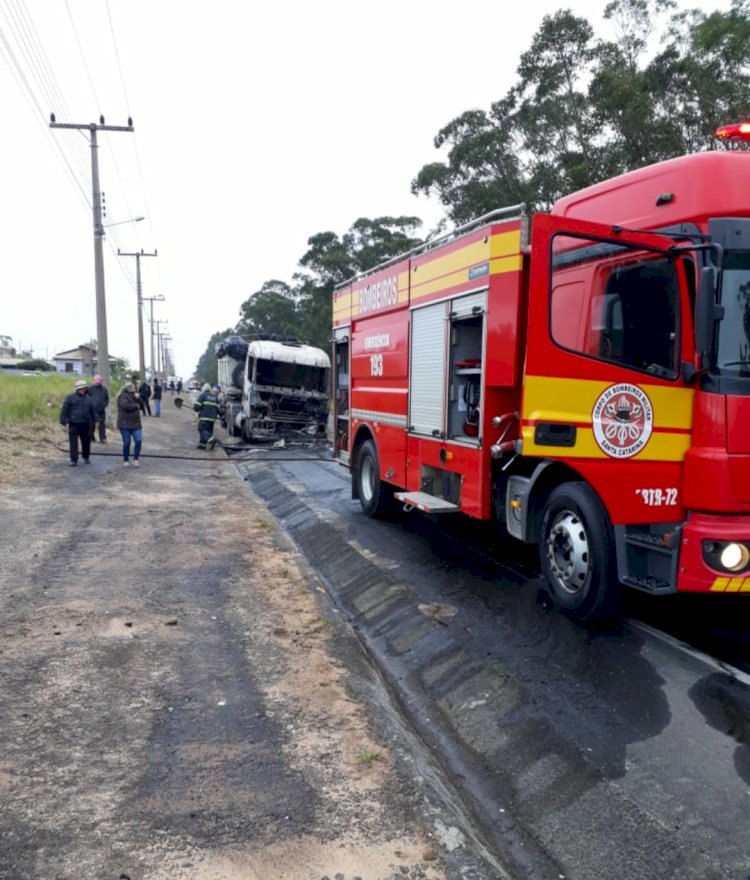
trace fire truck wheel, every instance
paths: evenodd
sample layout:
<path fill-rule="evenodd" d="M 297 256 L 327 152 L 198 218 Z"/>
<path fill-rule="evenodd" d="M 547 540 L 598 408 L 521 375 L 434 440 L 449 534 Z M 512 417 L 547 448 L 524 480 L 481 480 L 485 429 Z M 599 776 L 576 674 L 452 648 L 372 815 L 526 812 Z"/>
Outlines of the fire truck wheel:
<path fill-rule="evenodd" d="M 393 490 L 389 485 L 381 481 L 379 474 L 379 467 L 376 449 L 374 443 L 370 440 L 366 440 L 361 447 L 357 460 L 357 484 L 359 499 L 363 512 L 369 517 L 379 517 L 385 515 L 391 509 L 393 501 Z"/>
<path fill-rule="evenodd" d="M 550 495 L 544 513 L 540 546 L 541 567 L 554 601 L 573 620 L 591 622 L 610 619 L 619 613 L 621 588 L 617 576 L 610 525 L 607 514 L 596 493 L 583 482 L 571 482 L 557 487 Z"/>

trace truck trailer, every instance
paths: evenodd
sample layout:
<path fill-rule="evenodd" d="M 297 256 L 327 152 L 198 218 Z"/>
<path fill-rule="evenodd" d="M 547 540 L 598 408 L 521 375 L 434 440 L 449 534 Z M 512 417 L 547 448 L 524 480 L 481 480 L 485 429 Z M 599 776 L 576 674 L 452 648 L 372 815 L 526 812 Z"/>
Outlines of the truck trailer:
<path fill-rule="evenodd" d="M 351 471 L 352 493 L 368 516 L 381 516 L 396 502 L 432 515 L 455 513 L 490 522 L 519 542 L 538 544 L 541 570 L 554 603 L 575 620 L 589 621 L 617 615 L 623 585 L 656 595 L 677 593 L 750 594 L 750 151 L 738 149 L 708 152 L 677 158 L 630 172 L 560 199 L 549 213 L 529 214 L 523 204 L 497 210 L 337 286 L 333 295 L 334 457 Z"/>
<path fill-rule="evenodd" d="M 325 439 L 328 414 L 330 360 L 325 352 L 291 337 L 271 336 L 247 341 L 234 334 L 216 346 L 219 384 L 222 392 L 223 422 L 231 436 L 242 437 L 249 442 L 275 442 L 281 440 L 299 442 L 308 442 Z"/>

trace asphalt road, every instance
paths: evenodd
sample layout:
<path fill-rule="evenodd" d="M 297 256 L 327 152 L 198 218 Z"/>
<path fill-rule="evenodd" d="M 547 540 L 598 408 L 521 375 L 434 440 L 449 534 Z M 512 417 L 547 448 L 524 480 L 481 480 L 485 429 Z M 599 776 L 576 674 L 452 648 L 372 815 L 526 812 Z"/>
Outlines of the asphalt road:
<path fill-rule="evenodd" d="M 270 460 L 280 454 L 267 453 L 264 463 L 234 461 L 325 582 L 328 591 L 397 694 L 403 713 L 440 759 L 447 777 L 456 781 L 496 853 L 521 877 L 642 880 L 744 880 L 750 876 L 750 694 L 747 604 L 722 598 L 653 600 L 629 594 L 623 624 L 605 631 L 580 627 L 540 605 L 534 556 L 492 539 L 464 521 L 447 524 L 412 514 L 375 522 L 365 518 L 350 497 L 349 474 L 334 463 Z"/>

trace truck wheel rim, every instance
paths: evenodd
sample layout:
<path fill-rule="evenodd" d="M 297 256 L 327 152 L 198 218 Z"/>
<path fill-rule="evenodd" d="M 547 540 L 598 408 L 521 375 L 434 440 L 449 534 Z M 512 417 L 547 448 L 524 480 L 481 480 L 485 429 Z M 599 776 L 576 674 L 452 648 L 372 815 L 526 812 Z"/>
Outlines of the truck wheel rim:
<path fill-rule="evenodd" d="M 555 519 L 548 535 L 546 550 L 551 572 L 560 588 L 568 595 L 574 595 L 580 592 L 585 585 L 589 569 L 590 552 L 585 527 L 580 517 L 571 511 L 562 511 Z"/>
<path fill-rule="evenodd" d="M 372 459 L 368 456 L 365 456 L 361 464 L 360 470 L 361 478 L 360 492 L 365 501 L 369 502 L 372 498 L 374 493 L 374 471 Z"/>

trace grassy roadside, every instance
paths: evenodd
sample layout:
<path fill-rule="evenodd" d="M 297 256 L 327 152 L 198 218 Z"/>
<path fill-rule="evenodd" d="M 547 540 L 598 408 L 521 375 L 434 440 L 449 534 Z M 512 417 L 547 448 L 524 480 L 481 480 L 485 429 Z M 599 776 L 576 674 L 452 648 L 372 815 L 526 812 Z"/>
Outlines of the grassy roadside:
<path fill-rule="evenodd" d="M 57 458 L 61 455 L 58 446 L 67 444 L 67 433 L 59 424 L 60 408 L 65 396 L 73 391 L 77 376 L 47 375 L 16 376 L 11 374 L 0 373 L 0 483 L 28 469 L 33 460 Z"/>

